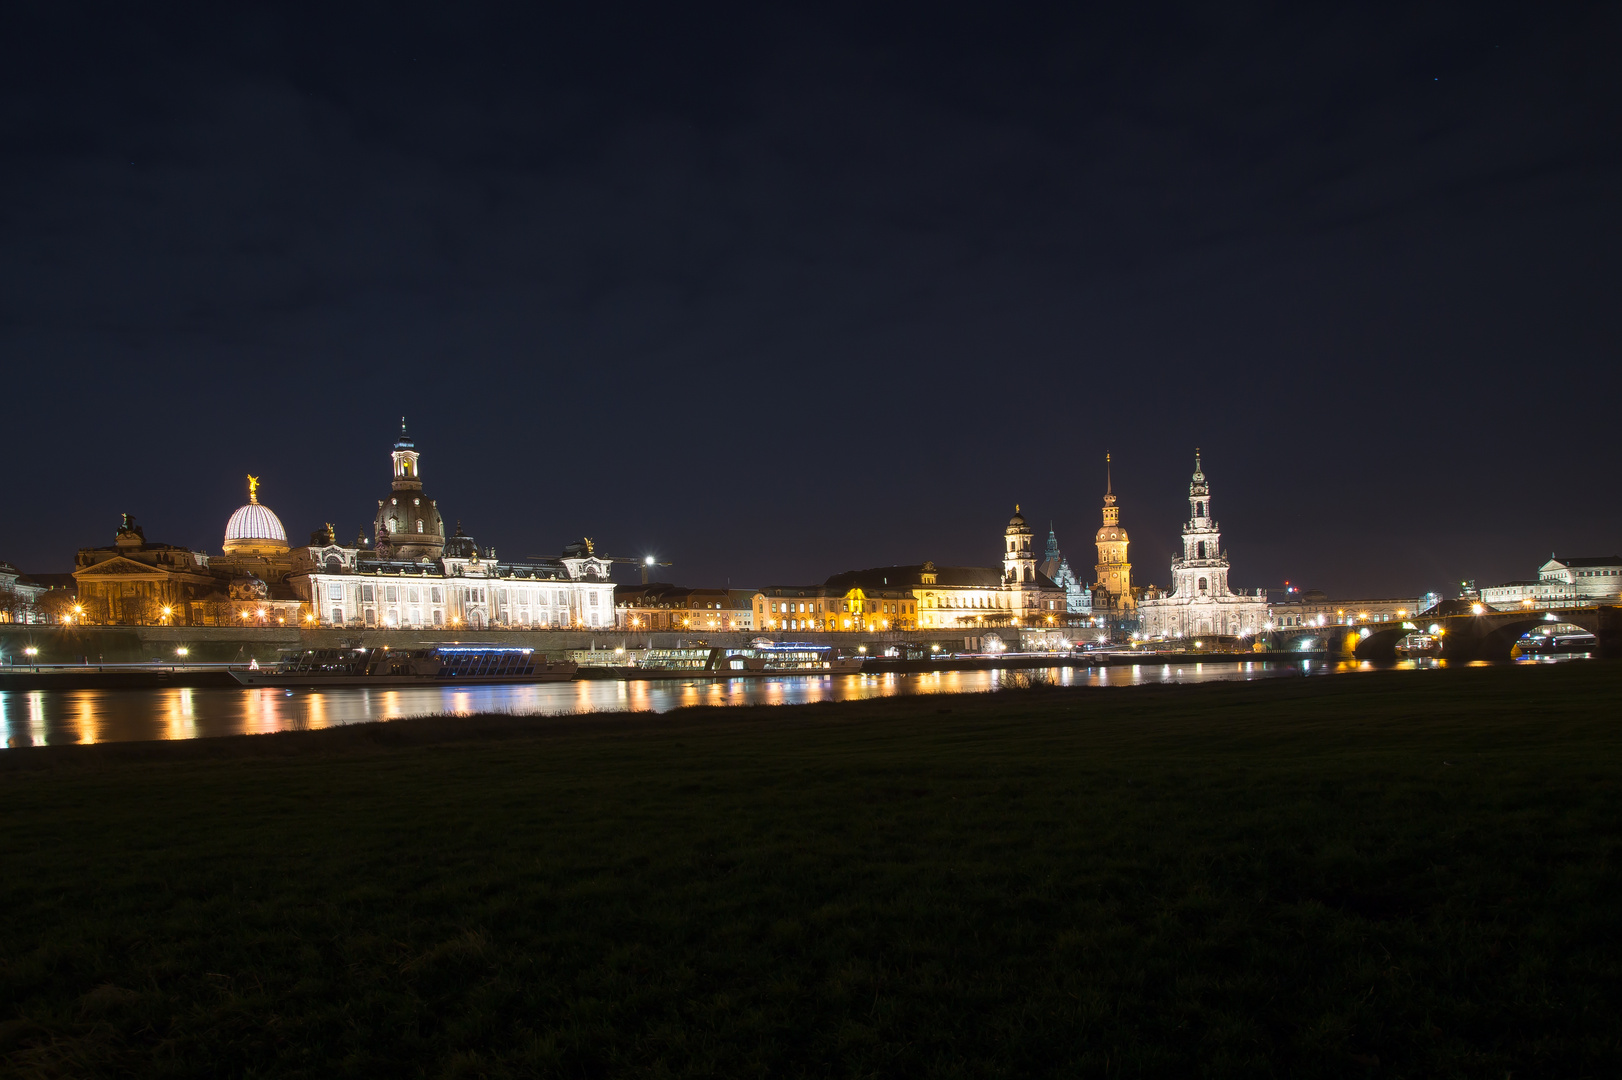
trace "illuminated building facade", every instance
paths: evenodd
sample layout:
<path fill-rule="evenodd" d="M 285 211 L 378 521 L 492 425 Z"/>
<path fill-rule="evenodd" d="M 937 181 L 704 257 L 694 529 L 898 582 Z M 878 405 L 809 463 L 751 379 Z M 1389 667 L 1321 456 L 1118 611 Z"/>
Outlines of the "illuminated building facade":
<path fill-rule="evenodd" d="M 1622 600 L 1622 557 L 1613 555 L 1605 557 L 1574 557 L 1560 558 L 1554 556 L 1539 569 L 1539 582 L 1553 588 L 1564 587 L 1570 590 L 1578 602 L 1585 604 L 1601 603 L 1614 604 Z"/>
<path fill-rule="evenodd" d="M 881 582 L 891 572 L 909 568 L 880 568 L 876 570 L 849 572 L 832 577 L 822 585 L 792 586 L 777 585 L 764 588 L 754 598 L 755 628 L 768 631 L 881 632 L 892 630 L 908 630 L 916 628 L 916 602 L 910 590 L 899 584 L 891 586 Z"/>
<path fill-rule="evenodd" d="M 738 590 L 711 588 L 687 588 L 653 582 L 647 585 L 618 587 L 615 596 L 619 627 L 624 629 L 654 631 L 746 631 L 755 628 L 757 591 L 753 590 Z"/>
<path fill-rule="evenodd" d="M 36 607 L 39 597 L 49 591 L 47 586 L 28 577 L 8 563 L 0 562 L 0 623 L 25 623 L 44 621 Z"/>
<path fill-rule="evenodd" d="M 1307 590 L 1270 603 L 1269 620 L 1272 629 L 1283 630 L 1339 625 L 1355 625 L 1413 618 L 1427 610 L 1426 600 L 1416 597 L 1370 598 L 1332 601 L 1320 590 Z"/>
<path fill-rule="evenodd" d="M 316 543 L 293 552 L 295 567 L 288 582 L 309 607 L 307 622 L 321 626 L 365 628 L 574 629 L 609 628 L 617 623 L 610 561 L 597 556 L 590 539 L 571 544 L 555 559 L 499 560 L 493 548 L 482 549 L 459 528 L 447 538 L 436 502 L 422 494 L 420 456 L 403 427 L 392 451 L 393 485 L 389 499 L 380 500 L 375 521 L 378 531 L 372 547 L 339 544 L 330 526 Z"/>
<path fill-rule="evenodd" d="M 1266 628 L 1269 605 L 1264 592 L 1246 593 L 1232 591 L 1228 584 L 1229 562 L 1221 543 L 1221 533 L 1212 509 L 1210 490 L 1196 449 L 1196 465 L 1189 488 L 1190 517 L 1183 530 L 1183 556 L 1172 561 L 1173 591 L 1169 596 L 1145 599 L 1138 608 L 1143 634 L 1151 638 L 1249 636 Z"/>
<path fill-rule="evenodd" d="M 840 632 L 1018 626 L 1062 625 L 1067 615 L 1066 591 L 1039 568 L 1031 530 L 1017 507 L 1004 532 L 1003 567 L 936 567 L 934 563 L 881 567 L 836 574 L 820 586 L 775 586 L 764 589 L 757 607 L 757 626 L 763 629 L 821 629 Z"/>
<path fill-rule="evenodd" d="M 129 513 L 124 515 L 111 547 L 79 549 L 73 573 L 77 592 L 77 620 L 94 624 L 190 624 L 193 620 L 192 604 L 217 592 L 221 584 L 210 569 L 208 554 L 178 546 L 146 541 L 143 529 Z"/>
<path fill-rule="evenodd" d="M 282 524 L 273 511 L 258 501 L 258 479 L 249 476 L 249 499 L 227 519 L 220 556 L 173 545 L 148 542 L 131 515 L 126 514 L 110 548 L 82 548 L 76 555 L 73 577 L 77 591 L 77 618 L 88 623 L 151 625 L 285 625 L 305 622 L 302 600 L 287 583 L 295 563 Z"/>

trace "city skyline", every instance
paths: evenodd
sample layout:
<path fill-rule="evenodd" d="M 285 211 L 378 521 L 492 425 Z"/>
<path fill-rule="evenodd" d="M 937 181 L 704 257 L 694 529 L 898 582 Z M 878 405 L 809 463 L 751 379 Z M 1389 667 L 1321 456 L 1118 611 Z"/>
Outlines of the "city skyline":
<path fill-rule="evenodd" d="M 989 527 L 1021 503 L 1075 561 L 1094 529 L 1107 449 L 1141 583 L 1169 584 L 1192 448 L 1205 447 L 1238 580 L 1275 589 L 1286 580 L 1345 596 L 1521 578 L 1548 556 L 1613 553 L 1622 511 L 1595 490 L 1594 471 L 1614 458 L 1607 413 L 1618 388 L 1622 151 L 1611 65 L 1615 15 L 1483 5 L 1464 21 L 1445 8 L 1221 10 L 1149 9 L 912 16 L 863 9 L 702 17 L 658 9 L 329 12 L 317 30 L 295 10 L 118 11 L 93 20 L 51 7 L 5 14 L 7 244 L 0 248 L 0 333 L 15 459 L 4 479 L 0 558 L 31 572 L 62 572 L 78 546 L 103 543 L 125 511 L 171 541 L 211 545 L 246 473 L 259 476 L 295 542 L 329 519 L 350 537 L 366 523 L 392 418 L 410 415 L 446 518 L 505 552 L 542 555 L 583 534 L 617 554 L 657 553 L 677 583 L 753 585 L 893 562 L 994 563 Z"/>
<path fill-rule="evenodd" d="M 438 510 L 443 514 L 445 536 L 463 528 L 482 548 L 495 547 L 503 558 L 549 557 L 566 545 L 589 535 L 601 553 L 638 559 L 651 555 L 669 568 L 657 571 L 654 578 L 679 584 L 715 586 L 718 580 L 693 578 L 682 569 L 681 553 L 661 544 L 616 544 L 614 538 L 590 531 L 525 538 L 505 536 L 482 527 L 484 518 L 477 507 L 462 507 L 456 489 L 449 490 L 436 471 L 438 448 L 418 436 L 413 423 L 412 438 L 423 457 L 421 469 L 425 486 L 435 491 L 437 503 L 448 497 L 449 502 Z M 1110 478 L 1119 471 L 1116 453 L 1107 450 L 1099 471 L 1105 477 L 1092 507 L 1081 510 L 1095 519 L 1091 528 L 1072 505 L 1062 513 L 1067 525 L 1060 527 L 1060 514 L 1043 516 L 1032 510 L 1031 525 L 1043 539 L 1050 527 L 1057 533 L 1060 547 L 1088 584 L 1092 583 L 1093 536 L 1105 489 L 1116 491 L 1122 524 L 1131 534 L 1134 586 L 1156 586 L 1169 591 L 1171 584 L 1170 564 L 1181 544 L 1157 544 L 1144 526 L 1133 522 L 1131 495 L 1123 495 Z M 992 565 L 1002 557 L 991 526 L 1003 520 L 996 517 L 969 546 L 940 544 L 923 535 L 916 538 L 913 550 L 892 558 L 865 558 L 859 542 L 842 547 L 855 554 L 848 565 L 811 566 L 800 572 L 775 567 L 768 558 L 763 576 L 742 581 L 735 572 L 740 563 L 719 563 L 720 573 L 732 587 L 756 588 L 791 582 L 815 583 L 833 575 L 869 566 L 902 565 L 930 560 L 942 565 Z M 286 508 L 309 502 L 295 491 L 277 491 L 265 478 L 275 474 L 261 466 L 260 472 L 237 477 L 239 492 L 247 489 L 249 501 L 257 501 L 278 513 L 292 547 L 304 546 L 308 534 L 332 523 L 338 543 L 349 545 L 357 535 L 366 539 L 368 546 L 375 544 L 376 495 L 371 512 L 366 517 L 329 510 L 323 518 L 318 510 L 308 530 L 289 517 Z M 1261 580 L 1242 560 L 1242 573 L 1247 587 L 1281 591 L 1287 582 L 1299 589 L 1318 589 L 1335 596 L 1409 595 L 1436 590 L 1448 595 L 1461 581 L 1456 575 L 1406 588 L 1377 580 L 1375 586 L 1361 591 L 1328 589 L 1318 582 L 1300 576 Z M 210 537 L 199 539 L 170 532 L 165 522 L 133 509 L 118 514 L 130 513 L 155 539 L 218 555 L 222 549 L 218 521 Z M 1543 555 L 1501 577 L 1466 577 L 1482 587 L 1529 575 Z M 1229 498 L 1223 484 L 1216 516 L 1227 532 Z M 964 554 L 959 557 L 936 557 L 919 551 L 937 547 Z M 1175 526 L 1179 534 L 1187 519 L 1187 493 L 1179 497 L 1183 514 Z M 105 542 L 106 536 L 91 536 L 77 546 L 93 546 Z M 387 454 L 378 453 L 377 478 L 387 466 Z M 199 512 L 195 502 L 186 508 L 185 517 L 195 519 Z M 628 585 L 636 571 L 619 574 Z M 1580 553 L 1570 550 L 1558 550 L 1562 557 Z M 66 572 L 53 566 L 39 573 Z M 1243 561 L 1246 546 L 1241 542 L 1240 557 Z M 63 558 L 71 564 L 71 551 Z M 908 539 L 900 535 L 903 549 Z"/>

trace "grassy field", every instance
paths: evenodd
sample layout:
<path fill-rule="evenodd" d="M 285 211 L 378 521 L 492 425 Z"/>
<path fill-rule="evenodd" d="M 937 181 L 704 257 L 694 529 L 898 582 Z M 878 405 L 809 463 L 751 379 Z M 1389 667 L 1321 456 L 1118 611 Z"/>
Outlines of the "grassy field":
<path fill-rule="evenodd" d="M 0 1071 L 17 1076 L 1265 1076 L 1615 1076 L 1622 1053 L 1622 666 L 1596 662 L 1169 688 L 1055 690 L 585 720 L 433 719 L 284 736 L 0 752 Z"/>

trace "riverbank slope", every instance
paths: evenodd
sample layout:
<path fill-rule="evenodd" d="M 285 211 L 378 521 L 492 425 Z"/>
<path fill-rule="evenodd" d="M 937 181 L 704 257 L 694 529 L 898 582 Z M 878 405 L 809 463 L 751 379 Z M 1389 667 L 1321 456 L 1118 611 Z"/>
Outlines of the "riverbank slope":
<path fill-rule="evenodd" d="M 0 753 L 0 1003 L 0 1055 L 21 1075 L 1006 1075 L 1134 1073 L 1397 1075 L 1595 1075 L 1618 1055 L 1622 970 L 1620 665 L 1602 662 L 1125 690 L 1053 690 L 630 716 L 431 718 L 272 736 L 32 749 Z"/>

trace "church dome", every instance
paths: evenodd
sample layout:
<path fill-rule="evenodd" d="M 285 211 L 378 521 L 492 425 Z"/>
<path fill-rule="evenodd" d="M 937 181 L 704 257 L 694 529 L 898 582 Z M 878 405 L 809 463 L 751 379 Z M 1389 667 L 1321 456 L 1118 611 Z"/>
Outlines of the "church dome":
<path fill-rule="evenodd" d="M 392 453 L 393 475 L 390 496 L 379 500 L 374 523 L 374 541 L 377 551 L 391 558 L 412 561 L 441 558 L 446 542 L 444 523 L 435 500 L 425 495 L 420 472 L 420 455 L 405 429 L 404 418 Z"/>
<path fill-rule="evenodd" d="M 1096 542 L 1129 542 L 1129 537 L 1126 529 L 1118 525 L 1106 525 L 1098 530 L 1096 537 Z"/>
<path fill-rule="evenodd" d="M 1009 521 L 1008 528 L 1008 532 L 1023 531 L 1029 531 L 1026 520 L 1020 512 L 1020 508 L 1016 503 L 1016 511 Z"/>
<path fill-rule="evenodd" d="M 223 547 L 227 554 L 240 553 L 281 554 L 288 552 L 288 542 L 284 527 L 277 516 L 267 507 L 258 503 L 256 495 L 258 483 L 257 478 L 249 477 L 250 501 L 236 510 L 229 519 L 225 531 Z"/>

